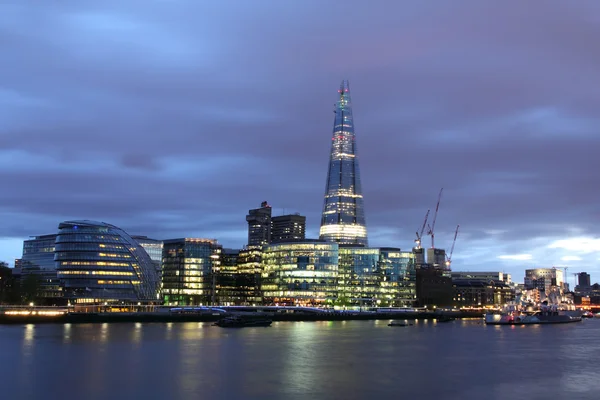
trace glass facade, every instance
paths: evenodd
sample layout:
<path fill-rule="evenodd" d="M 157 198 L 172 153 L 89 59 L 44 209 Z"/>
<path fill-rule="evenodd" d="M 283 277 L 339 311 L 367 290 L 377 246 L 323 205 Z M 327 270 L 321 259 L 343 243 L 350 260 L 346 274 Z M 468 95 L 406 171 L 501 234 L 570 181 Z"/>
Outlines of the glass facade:
<path fill-rule="evenodd" d="M 414 306 L 416 299 L 416 267 L 415 254 L 412 252 L 403 252 L 398 248 L 380 248 L 380 267 L 382 275 L 380 286 L 381 293 L 380 297 L 381 301 L 381 306 L 392 307 L 410 307 Z"/>
<path fill-rule="evenodd" d="M 207 305 L 216 303 L 216 272 L 220 269 L 222 247 L 215 239 L 183 238 L 163 241 L 162 284 L 162 290 L 165 304 L 172 305 Z"/>
<path fill-rule="evenodd" d="M 249 246 L 240 251 L 238 256 L 237 263 L 238 282 L 241 298 L 241 304 L 248 305 L 256 305 L 262 303 L 262 297 L 260 285 L 262 268 L 261 264 L 262 254 L 262 246 Z"/>
<path fill-rule="evenodd" d="M 152 239 L 145 236 L 131 236 L 140 246 L 142 246 L 149 256 L 154 264 L 158 274 L 161 275 L 162 255 L 163 242 L 160 240 Z"/>
<path fill-rule="evenodd" d="M 338 91 L 339 97 L 334 110 L 335 115 L 330 159 L 320 231 L 320 239 L 345 244 L 367 246 L 368 243 L 358 159 L 356 149 L 356 143 L 349 86 L 348 81 L 344 80 Z"/>
<path fill-rule="evenodd" d="M 36 236 L 32 239 L 23 241 L 23 255 L 20 262 L 22 277 L 24 282 L 35 280 L 34 286 L 36 290 L 36 296 L 41 303 L 53 304 L 57 298 L 62 298 L 62 292 L 57 273 L 54 257 L 56 234 Z"/>
<path fill-rule="evenodd" d="M 336 305 L 343 306 L 377 306 L 380 294 L 380 282 L 382 277 L 379 264 L 380 254 L 379 249 L 375 248 L 352 247 L 340 246 L 339 251 L 339 270 L 338 297 Z"/>
<path fill-rule="evenodd" d="M 216 293 L 216 304 L 223 305 L 237 305 L 241 303 L 241 291 L 238 284 L 237 262 L 240 250 L 234 249 L 230 249 L 224 248 L 221 253 L 220 265 L 216 268 L 214 270 L 217 276 L 215 281 L 216 285 L 215 289 Z"/>
<path fill-rule="evenodd" d="M 107 223 L 90 221 L 69 221 L 59 224 L 59 232 L 56 239 L 55 258 L 58 275 L 66 298 L 78 303 L 127 302 L 156 302 L 159 297 L 159 278 L 154 265 L 146 252 L 137 242 L 121 229 Z"/>
<path fill-rule="evenodd" d="M 316 305 L 333 304 L 337 296 L 338 260 L 338 247 L 337 243 L 312 242 L 288 243 L 274 244 L 263 247 L 262 260 L 262 273 L 261 288 L 265 305 Z"/>

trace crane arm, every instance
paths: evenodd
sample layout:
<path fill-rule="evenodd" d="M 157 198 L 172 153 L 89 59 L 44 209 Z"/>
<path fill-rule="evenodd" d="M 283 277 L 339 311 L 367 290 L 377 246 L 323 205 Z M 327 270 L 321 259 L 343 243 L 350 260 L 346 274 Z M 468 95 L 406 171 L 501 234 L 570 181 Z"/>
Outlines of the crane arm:
<path fill-rule="evenodd" d="M 431 235 L 432 241 L 432 248 L 434 248 L 434 231 L 435 225 L 437 218 L 438 212 L 443 190 L 443 188 L 441 188 L 436 206 L 436 208 L 431 226 L 429 230 L 429 234 Z"/>
<path fill-rule="evenodd" d="M 453 252 L 454 250 L 455 245 L 460 225 L 457 225 L 454 237 L 451 248 L 450 253 L 448 257 L 448 261 L 451 261 Z"/>
<path fill-rule="evenodd" d="M 419 240 L 421 238 L 425 230 L 425 228 L 427 224 L 428 217 L 430 212 L 430 209 L 428 209 L 426 213 L 425 218 L 424 220 L 421 228 L 420 231 L 417 236 L 418 236 Z"/>

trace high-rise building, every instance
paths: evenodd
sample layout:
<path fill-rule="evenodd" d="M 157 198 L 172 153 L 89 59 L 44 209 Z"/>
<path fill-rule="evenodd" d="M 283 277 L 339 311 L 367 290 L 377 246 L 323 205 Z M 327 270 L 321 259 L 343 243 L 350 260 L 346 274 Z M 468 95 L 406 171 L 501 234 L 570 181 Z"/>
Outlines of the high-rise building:
<path fill-rule="evenodd" d="M 204 305 L 216 303 L 216 276 L 215 272 L 219 270 L 221 258 L 222 247 L 215 239 L 182 238 L 163 241 L 162 290 L 165 303 L 171 305 Z"/>
<path fill-rule="evenodd" d="M 271 226 L 271 243 L 276 243 L 300 241 L 305 240 L 306 217 L 298 214 L 288 215 L 276 216 L 271 218 L 272 223 Z"/>
<path fill-rule="evenodd" d="M 350 94 L 348 81 L 343 80 L 338 93 L 339 98 L 336 104 L 329 166 L 320 231 L 320 239 L 345 244 L 357 246 L 367 246 L 368 243 L 358 159 L 356 149 L 356 143 Z"/>
<path fill-rule="evenodd" d="M 66 299 L 79 303 L 95 304 L 125 302 L 157 302 L 159 295 L 159 278 L 153 263 L 145 250 L 125 232 L 117 227 L 103 222 L 87 221 L 68 221 L 59 224 L 59 232 L 56 238 L 55 258 L 58 275 Z"/>
<path fill-rule="evenodd" d="M 62 298 L 62 293 L 57 274 L 55 262 L 55 246 L 56 234 L 43 235 L 37 236 L 23 242 L 23 255 L 21 259 L 21 272 L 24 284 L 23 288 L 26 292 L 30 288 L 36 291 L 35 296 L 31 292 L 30 296 L 35 297 L 37 302 L 51 305 L 56 303 L 56 298 Z"/>
<path fill-rule="evenodd" d="M 581 287 L 586 288 L 591 286 L 590 274 L 589 276 L 589 274 L 585 272 L 582 272 L 578 274 L 578 283 L 579 287 Z"/>
<path fill-rule="evenodd" d="M 271 216 L 272 210 L 270 205 L 265 201 L 261 203 L 261 207 L 257 209 L 251 209 L 246 217 L 248 224 L 248 246 L 262 246 L 270 243 L 271 239 Z"/>

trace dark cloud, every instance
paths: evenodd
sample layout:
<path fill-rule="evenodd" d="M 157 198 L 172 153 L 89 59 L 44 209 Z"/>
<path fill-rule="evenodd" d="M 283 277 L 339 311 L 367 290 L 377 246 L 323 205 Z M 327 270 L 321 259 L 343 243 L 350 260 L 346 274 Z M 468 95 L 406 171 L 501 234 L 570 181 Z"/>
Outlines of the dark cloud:
<path fill-rule="evenodd" d="M 434 209 L 439 189 L 445 187 L 436 228 L 436 242 L 449 248 L 456 224 L 461 224 L 454 268 L 506 269 L 519 276 L 524 265 L 550 265 L 579 250 L 546 247 L 557 241 L 597 237 L 599 188 L 596 182 L 600 95 L 596 89 L 600 52 L 592 44 L 600 33 L 600 6 L 596 1 L 565 2 L 537 0 L 498 5 L 472 0 L 453 2 L 345 2 L 345 6 L 305 0 L 301 6 L 272 1 L 178 2 L 136 1 L 3 3 L 0 7 L 0 122 L 1 236 L 6 238 L 0 259 L 19 255 L 12 239 L 53 231 L 62 219 L 83 218 L 106 220 L 130 231 L 158 237 L 187 236 L 216 237 L 230 247 L 244 244 L 246 211 L 267 198 L 278 212 L 300 212 L 307 215 L 310 234 L 317 234 L 327 166 L 335 91 L 341 79 L 350 78 L 368 225 L 372 244 L 409 247 L 428 207 Z M 600 253 L 589 252 L 573 267 L 594 271 Z M 498 260 L 497 255 L 532 254 L 532 260 Z"/>

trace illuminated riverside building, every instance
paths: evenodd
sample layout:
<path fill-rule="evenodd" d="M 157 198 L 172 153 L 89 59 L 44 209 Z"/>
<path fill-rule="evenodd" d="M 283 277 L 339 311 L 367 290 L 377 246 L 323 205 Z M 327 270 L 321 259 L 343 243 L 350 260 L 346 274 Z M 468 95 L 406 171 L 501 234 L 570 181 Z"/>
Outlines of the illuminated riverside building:
<path fill-rule="evenodd" d="M 216 277 L 215 272 L 219 272 L 221 257 L 222 247 L 215 239 L 187 238 L 163 240 L 162 289 L 165 304 L 172 305 L 207 305 L 216 303 Z"/>
<path fill-rule="evenodd" d="M 239 252 L 237 259 L 238 289 L 240 290 L 241 304 L 246 305 L 257 305 L 262 303 L 262 295 L 260 285 L 262 268 L 261 264 L 262 254 L 262 246 L 248 246 Z"/>
<path fill-rule="evenodd" d="M 263 247 L 262 259 L 261 263 L 262 271 L 261 287 L 264 304 L 295 305 L 318 305 L 333 304 L 337 296 L 338 260 L 338 245 L 334 243 L 328 243 L 317 241 L 305 241 L 301 242 L 273 244 Z"/>
<path fill-rule="evenodd" d="M 352 247 L 340 245 L 339 248 L 338 293 L 336 305 L 343 306 L 377 306 L 380 295 L 380 284 L 381 276 L 379 266 L 380 250 L 376 248 Z"/>
<path fill-rule="evenodd" d="M 398 248 L 380 248 L 380 267 L 381 273 L 380 292 L 381 305 L 393 307 L 413 307 L 416 301 L 416 258 L 414 252 L 403 252 Z"/>
<path fill-rule="evenodd" d="M 153 262 L 160 277 L 161 272 L 162 258 L 162 254 L 163 242 L 160 240 L 152 239 L 145 236 L 131 236 L 140 245 L 141 245 L 148 254 Z"/>
<path fill-rule="evenodd" d="M 158 302 L 159 278 L 151 259 L 143 248 L 130 236 L 118 227 L 106 223 L 87 221 L 68 221 L 59 224 L 59 231 L 56 238 L 55 255 L 56 267 L 65 298 L 76 303 L 89 303 L 93 304 L 121 302 L 131 303 L 138 302 Z"/>
<path fill-rule="evenodd" d="M 368 243 L 358 159 L 357 159 L 355 135 L 350 94 L 348 81 L 343 80 L 338 93 L 339 97 L 334 110 L 335 114 L 330 159 L 320 231 L 320 239 L 343 244 L 362 246 L 366 247 Z"/>
<path fill-rule="evenodd" d="M 43 235 L 37 236 L 23 242 L 23 254 L 20 263 L 22 278 L 25 286 L 31 282 L 37 290 L 35 291 L 38 303 L 52 305 L 62 301 L 56 299 L 62 298 L 62 289 L 58 277 L 54 257 L 56 234 Z"/>

